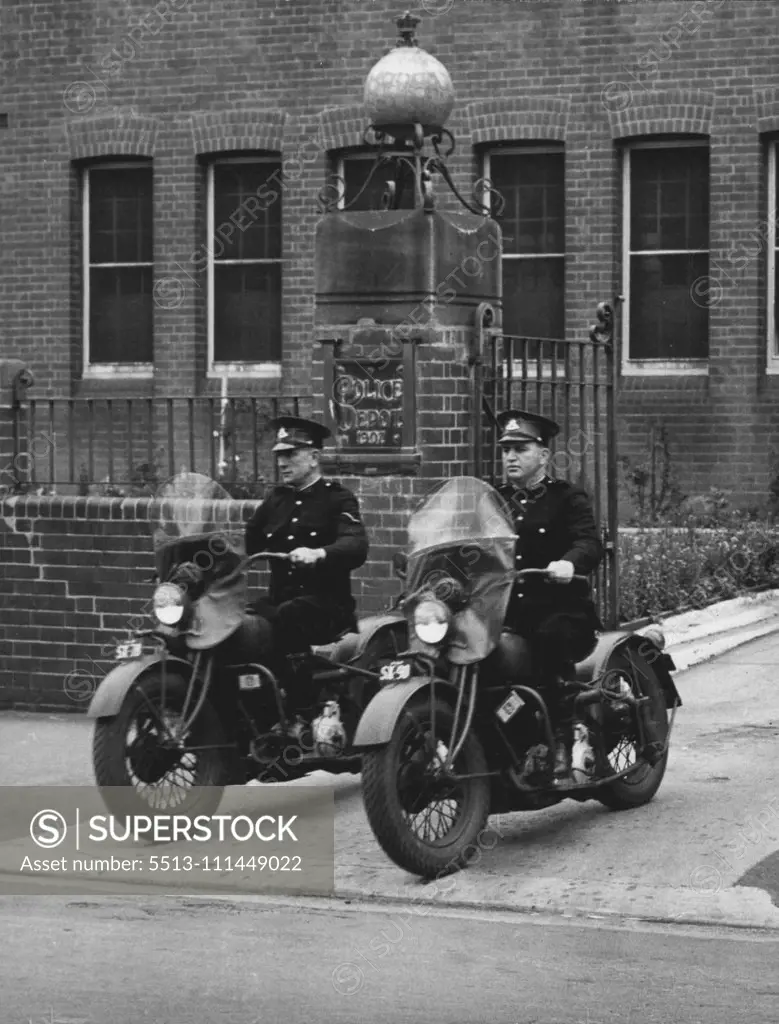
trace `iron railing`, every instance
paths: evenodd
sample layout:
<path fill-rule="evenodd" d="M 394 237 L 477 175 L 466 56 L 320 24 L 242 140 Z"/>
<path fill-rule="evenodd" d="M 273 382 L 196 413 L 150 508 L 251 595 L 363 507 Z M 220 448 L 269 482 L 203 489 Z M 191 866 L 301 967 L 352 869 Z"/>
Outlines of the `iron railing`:
<path fill-rule="evenodd" d="M 307 400 L 300 396 L 244 396 L 227 398 L 200 396 L 192 397 L 120 398 L 62 398 L 28 399 L 16 409 L 14 466 L 17 490 L 69 494 L 152 494 L 162 481 L 181 471 L 200 472 L 218 480 L 235 497 L 253 497 L 261 495 L 266 483 L 277 479 L 268 424 L 275 415 L 307 415 L 302 407 Z"/>

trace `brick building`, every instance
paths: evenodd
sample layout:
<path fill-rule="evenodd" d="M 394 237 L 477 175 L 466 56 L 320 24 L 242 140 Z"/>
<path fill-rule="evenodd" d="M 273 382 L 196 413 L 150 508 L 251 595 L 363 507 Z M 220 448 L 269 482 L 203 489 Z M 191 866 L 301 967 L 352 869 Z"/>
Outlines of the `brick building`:
<path fill-rule="evenodd" d="M 0 296 L 3 355 L 26 360 L 36 378 L 31 397 L 134 397 L 219 394 L 220 380 L 229 374 L 231 392 L 307 396 L 311 391 L 316 196 L 335 172 L 344 176 L 351 196 L 364 178 L 362 87 L 366 72 L 394 42 L 400 7 L 378 0 L 122 0 L 8 1 L 3 9 Z M 449 126 L 458 143 L 449 163 L 464 194 L 484 175 L 504 194 L 504 329 L 512 334 L 573 338 L 588 330 L 597 301 L 623 294 L 619 413 L 621 453 L 642 457 L 650 424 L 665 426 L 679 480 L 688 492 L 720 485 L 747 502 L 765 498 L 773 472 L 779 357 L 776 327 L 776 132 L 779 128 L 775 5 L 757 0 L 421 0 L 418 41 L 448 66 L 458 98 Z"/>

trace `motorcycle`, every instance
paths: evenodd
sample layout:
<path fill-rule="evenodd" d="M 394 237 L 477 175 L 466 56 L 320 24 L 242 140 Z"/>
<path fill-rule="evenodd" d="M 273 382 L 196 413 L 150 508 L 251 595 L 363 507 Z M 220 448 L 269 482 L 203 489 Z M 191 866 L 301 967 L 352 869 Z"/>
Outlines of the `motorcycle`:
<path fill-rule="evenodd" d="M 591 653 L 563 675 L 563 698 L 572 712 L 575 729 L 571 778 L 562 782 L 553 776 L 555 747 L 552 707 L 534 678 L 532 646 L 503 624 L 514 581 L 534 575 L 549 578 L 544 569 L 514 570 L 515 538 L 513 522 L 496 490 L 481 480 L 462 476 L 444 483 L 410 519 L 408 552 L 396 559 L 406 578 L 406 591 L 398 604 L 408 619 L 410 644 L 401 656 L 380 669 L 384 684 L 362 714 L 353 745 L 363 753 L 362 796 L 370 827 L 386 855 L 402 869 L 427 879 L 464 869 L 476 851 L 478 838 L 490 815 L 542 809 L 565 800 L 596 800 L 614 810 L 638 807 L 652 800 L 666 771 L 672 723 L 681 701 L 670 673 L 674 667 L 660 628 L 601 632 Z M 590 587 L 586 577 L 576 576 L 567 586 Z"/>
<path fill-rule="evenodd" d="M 115 647 L 116 666 L 104 677 L 93 696 L 86 714 L 95 721 L 93 740 L 93 770 L 105 802 L 115 814 L 148 813 L 150 807 L 175 804 L 177 813 L 214 813 L 226 785 L 286 781 L 319 770 L 359 773 L 362 761 L 352 742 L 360 714 L 381 686 L 377 670 L 406 647 L 406 619 L 398 610 L 360 620 L 357 632 L 344 633 L 332 643 L 279 661 L 274 660 L 269 623 L 247 606 L 248 570 L 258 560 L 289 557 L 282 553 L 262 552 L 246 557 L 243 523 L 235 520 L 237 504 L 220 485 L 205 475 L 184 473 L 172 478 L 156 495 L 158 514 L 151 522 L 157 572 L 151 604 L 152 628 L 135 630 Z M 293 714 L 287 690 L 302 678 L 313 685 L 314 705 Z"/>

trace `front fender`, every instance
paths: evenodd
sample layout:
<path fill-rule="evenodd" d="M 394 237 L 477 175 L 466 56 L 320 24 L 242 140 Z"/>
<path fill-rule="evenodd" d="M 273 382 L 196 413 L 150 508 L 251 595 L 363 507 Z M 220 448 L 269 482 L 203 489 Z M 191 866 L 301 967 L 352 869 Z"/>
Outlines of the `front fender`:
<path fill-rule="evenodd" d="M 185 660 L 168 655 L 164 658 L 158 654 L 149 654 L 137 659 L 121 663 L 107 673 L 98 686 L 86 712 L 86 717 L 93 719 L 112 716 L 118 713 L 126 695 L 134 683 L 164 661 L 167 669 L 184 668 L 188 676 L 192 671 L 192 665 Z"/>
<path fill-rule="evenodd" d="M 577 665 L 577 677 L 583 680 L 595 679 L 607 670 L 609 660 L 614 653 L 628 650 L 653 668 L 660 682 L 668 708 L 682 706 L 682 701 L 670 672 L 675 668 L 671 655 L 663 652 L 650 638 L 637 633 L 622 631 L 610 631 L 601 635 L 593 652 L 582 662 Z"/>
<path fill-rule="evenodd" d="M 410 700 L 419 692 L 430 685 L 430 676 L 412 678 L 403 682 L 385 684 L 376 694 L 367 706 L 360 719 L 352 745 L 356 748 L 373 747 L 386 744 L 390 739 L 403 710 Z M 446 680 L 435 679 L 436 689 L 451 693 L 456 693 L 456 688 Z"/>

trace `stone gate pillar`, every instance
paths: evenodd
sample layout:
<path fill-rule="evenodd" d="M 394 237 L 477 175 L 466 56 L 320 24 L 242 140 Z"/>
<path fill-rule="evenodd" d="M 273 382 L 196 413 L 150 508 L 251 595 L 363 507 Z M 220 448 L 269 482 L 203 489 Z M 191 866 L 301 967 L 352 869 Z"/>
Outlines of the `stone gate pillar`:
<path fill-rule="evenodd" d="M 331 212 L 322 217 L 317 232 L 316 349 L 314 355 L 314 393 L 321 396 L 317 412 L 333 432 L 333 443 L 325 450 L 325 465 L 359 496 L 371 538 L 371 559 L 360 575 L 358 598 L 361 614 L 382 611 L 398 588 L 391 569 L 392 553 L 405 548 L 408 516 L 435 487 L 452 476 L 474 473 L 476 425 L 481 415 L 473 378 L 484 327 L 500 323 L 501 236 L 496 222 L 473 214 L 451 214 L 421 207 L 411 211 Z"/>

